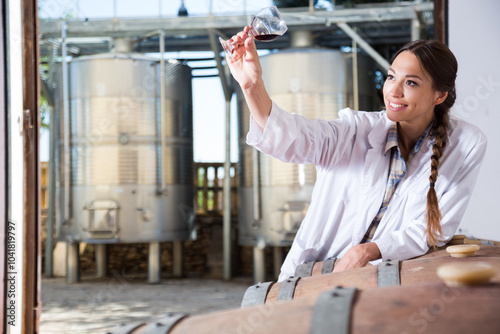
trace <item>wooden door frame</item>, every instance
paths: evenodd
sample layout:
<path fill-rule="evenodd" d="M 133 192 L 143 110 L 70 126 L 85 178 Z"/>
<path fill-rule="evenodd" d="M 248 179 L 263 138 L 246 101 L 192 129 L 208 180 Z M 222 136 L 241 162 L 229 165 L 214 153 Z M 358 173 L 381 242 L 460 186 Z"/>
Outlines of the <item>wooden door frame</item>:
<path fill-rule="evenodd" d="M 24 333 L 38 333 L 38 327 L 41 310 L 40 290 L 41 286 L 41 225 L 40 221 L 41 213 L 40 192 L 41 194 L 40 177 L 39 140 L 40 118 L 39 114 L 40 96 L 39 51 L 39 44 L 38 7 L 37 0 L 22 0 L 23 38 L 23 109 L 25 113 L 23 128 L 24 146 L 24 230 L 23 245 L 24 249 L 23 264 L 23 285 L 22 318 Z"/>
<path fill-rule="evenodd" d="M 0 1 L 0 100 L 2 105 L 0 107 L 0 218 L 0 249 L 4 249 L 4 255 L 0 257 L 0 281 L 5 283 L 6 275 L 6 251 L 7 247 L 6 243 L 7 215 L 7 193 L 8 189 L 7 176 L 7 114 L 8 107 L 7 107 L 6 62 L 6 12 L 3 1 Z M 2 285 L 2 289 L 0 289 L 0 311 L 0 330 L 5 333 L 6 325 L 5 321 L 6 309 L 6 285 Z"/>

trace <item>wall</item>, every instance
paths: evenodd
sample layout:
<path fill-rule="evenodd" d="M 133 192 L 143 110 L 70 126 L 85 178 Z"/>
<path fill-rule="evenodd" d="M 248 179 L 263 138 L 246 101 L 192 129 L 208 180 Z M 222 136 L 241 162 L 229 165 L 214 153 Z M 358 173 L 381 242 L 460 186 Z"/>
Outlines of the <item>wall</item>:
<path fill-rule="evenodd" d="M 467 1 L 463 0 L 449 0 L 449 22 L 448 26 L 449 46 L 458 58 L 459 68 L 457 83 L 457 92 L 458 98 L 453 112 L 462 118 L 480 127 L 488 137 L 488 147 L 485 159 L 472 198 L 460 227 L 462 234 L 492 240 L 500 241 L 500 216 L 498 212 L 500 205 L 499 201 L 500 179 L 499 169 L 500 163 L 500 67 L 499 59 L 500 51 L 500 39 L 498 35 L 500 28 L 500 1 L 496 0 Z"/>

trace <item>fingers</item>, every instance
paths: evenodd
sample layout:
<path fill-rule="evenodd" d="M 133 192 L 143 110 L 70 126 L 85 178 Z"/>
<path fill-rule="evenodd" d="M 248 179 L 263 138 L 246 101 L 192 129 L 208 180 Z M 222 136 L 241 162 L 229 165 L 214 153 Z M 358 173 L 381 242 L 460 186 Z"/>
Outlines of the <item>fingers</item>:
<path fill-rule="evenodd" d="M 256 50 L 255 43 L 253 43 L 253 38 L 249 34 L 249 27 L 245 26 L 243 30 L 239 32 L 235 35 L 230 38 L 228 42 L 233 46 L 232 52 L 231 63 L 239 60 L 245 56 L 246 59 L 249 55 L 249 51 L 256 54 Z"/>

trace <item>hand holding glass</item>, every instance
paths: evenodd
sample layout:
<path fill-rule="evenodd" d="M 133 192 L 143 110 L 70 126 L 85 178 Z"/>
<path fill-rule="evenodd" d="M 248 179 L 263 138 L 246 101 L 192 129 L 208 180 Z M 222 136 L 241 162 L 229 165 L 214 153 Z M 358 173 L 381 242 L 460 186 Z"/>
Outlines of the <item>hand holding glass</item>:
<path fill-rule="evenodd" d="M 252 20 L 249 31 L 249 36 L 260 41 L 268 42 L 276 39 L 283 35 L 287 31 L 287 27 L 277 7 L 275 6 L 271 6 L 260 10 Z M 230 40 L 226 41 L 219 36 L 219 40 L 229 58 L 233 61 L 237 60 L 238 58 L 233 59 L 233 52 L 235 48 L 243 44 L 244 41 L 231 42 Z"/>

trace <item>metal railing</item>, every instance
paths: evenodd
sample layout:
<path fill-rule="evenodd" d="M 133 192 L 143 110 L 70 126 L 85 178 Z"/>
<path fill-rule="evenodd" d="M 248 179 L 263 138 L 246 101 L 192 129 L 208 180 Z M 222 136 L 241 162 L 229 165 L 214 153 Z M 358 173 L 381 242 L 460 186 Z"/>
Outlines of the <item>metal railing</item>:
<path fill-rule="evenodd" d="M 203 216 L 223 216 L 223 198 L 224 168 L 224 163 L 208 162 L 210 163 L 195 163 L 195 178 L 194 182 L 195 186 L 195 192 L 196 214 Z M 231 209 L 232 215 L 237 214 L 237 190 L 236 167 L 236 163 L 232 163 L 230 168 L 231 184 Z"/>

